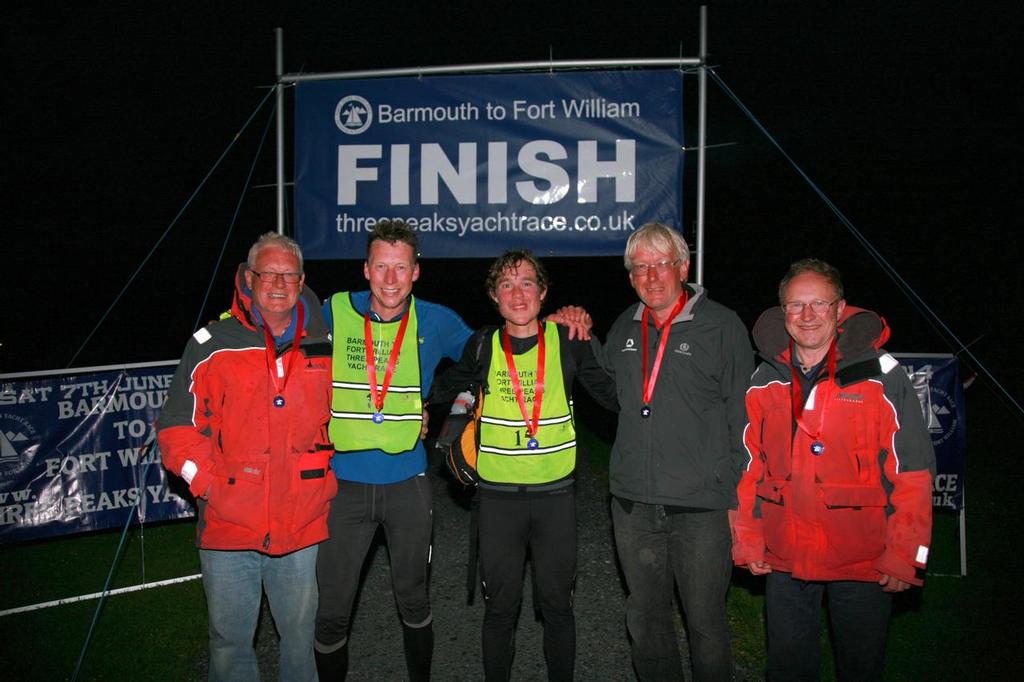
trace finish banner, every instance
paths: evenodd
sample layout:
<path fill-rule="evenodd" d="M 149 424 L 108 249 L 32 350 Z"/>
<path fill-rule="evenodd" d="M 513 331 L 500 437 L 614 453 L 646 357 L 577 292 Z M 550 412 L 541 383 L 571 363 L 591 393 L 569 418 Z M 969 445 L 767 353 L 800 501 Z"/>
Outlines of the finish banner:
<path fill-rule="evenodd" d="M 954 510 L 963 509 L 966 463 L 966 429 L 964 392 L 959 370 L 959 361 L 955 356 L 948 354 L 906 354 L 894 353 L 911 380 L 920 401 L 925 422 L 930 434 L 936 457 L 937 472 L 933 484 L 933 506 Z"/>
<path fill-rule="evenodd" d="M 139 523 L 194 516 L 192 504 L 170 491 L 154 438 L 154 422 L 165 399 L 177 362 L 162 362 L 0 376 L 0 544 L 123 526 L 130 513 Z"/>
<path fill-rule="evenodd" d="M 420 252 L 427 257 L 493 257 L 509 249 L 530 248 L 540 256 L 622 255 L 627 237 L 645 222 L 659 221 L 679 229 L 682 215 L 682 73 L 674 70 L 574 72 L 320 81 L 298 83 L 296 90 L 295 159 L 295 232 L 307 259 L 365 258 L 367 234 L 380 219 L 403 219 L 420 233 Z"/>

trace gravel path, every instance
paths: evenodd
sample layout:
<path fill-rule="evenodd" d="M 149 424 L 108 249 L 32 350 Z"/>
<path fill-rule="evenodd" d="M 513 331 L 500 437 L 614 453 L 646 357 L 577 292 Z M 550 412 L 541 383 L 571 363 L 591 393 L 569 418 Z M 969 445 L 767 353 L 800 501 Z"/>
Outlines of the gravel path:
<path fill-rule="evenodd" d="M 579 531 L 578 574 L 576 588 L 577 649 L 576 679 L 583 681 L 634 680 L 624 626 L 624 590 L 614 557 L 606 474 L 589 470 L 581 455 L 577 487 Z M 469 523 L 468 502 L 436 461 L 427 472 L 433 484 L 435 512 L 431 597 L 435 634 L 433 678 L 439 682 L 482 680 L 479 639 L 483 615 L 483 600 L 478 586 L 473 605 L 467 605 L 465 589 Z M 348 678 L 351 682 L 406 680 L 400 624 L 392 595 L 386 548 L 378 541 L 375 545 L 357 605 L 350 641 L 350 666 Z M 531 586 L 528 577 L 524 589 L 524 607 L 519 619 L 512 679 L 519 682 L 547 679 L 542 649 L 542 626 L 533 616 Z M 265 604 L 257 642 L 264 680 L 276 679 L 276 638 Z M 680 626 L 684 662 L 687 658 L 685 639 Z M 747 680 L 752 678 L 737 670 L 736 680 Z"/>

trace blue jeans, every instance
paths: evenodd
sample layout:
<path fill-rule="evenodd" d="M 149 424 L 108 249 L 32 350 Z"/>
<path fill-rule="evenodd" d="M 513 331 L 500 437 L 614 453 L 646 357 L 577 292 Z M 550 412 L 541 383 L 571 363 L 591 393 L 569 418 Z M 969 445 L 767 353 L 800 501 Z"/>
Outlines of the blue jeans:
<path fill-rule="evenodd" d="M 626 604 L 626 621 L 631 640 L 633 664 L 641 682 L 684 679 L 674 621 L 674 582 L 680 595 L 689 639 L 694 682 L 732 679 L 731 649 L 726 612 L 726 595 L 731 577 L 731 539 L 726 510 L 667 513 L 664 506 L 630 502 L 613 498 L 611 505 L 617 551 L 629 592 Z"/>
<path fill-rule="evenodd" d="M 209 616 L 210 680 L 214 682 L 259 680 L 259 673 L 253 642 L 259 615 L 261 596 L 265 589 L 276 628 L 280 637 L 279 679 L 288 681 L 311 682 L 317 679 L 313 651 L 314 620 L 317 602 L 317 587 L 315 577 L 317 546 L 313 546 L 282 556 L 272 556 L 253 551 L 239 551 L 199 550 Z"/>
<path fill-rule="evenodd" d="M 766 577 L 766 603 L 768 638 L 768 675 L 772 682 L 810 682 L 820 679 L 820 620 L 823 597 L 827 594 L 835 657 L 837 678 L 846 682 L 882 681 L 885 645 L 893 597 L 874 582 L 843 581 L 811 582 L 793 579 L 790 573 L 774 571 Z"/>

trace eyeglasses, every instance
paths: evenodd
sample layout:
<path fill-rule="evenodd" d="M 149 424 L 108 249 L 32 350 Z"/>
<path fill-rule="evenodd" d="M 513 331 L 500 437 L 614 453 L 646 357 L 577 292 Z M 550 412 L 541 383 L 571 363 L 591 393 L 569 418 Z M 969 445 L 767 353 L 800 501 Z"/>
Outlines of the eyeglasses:
<path fill-rule="evenodd" d="M 652 264 L 644 263 L 635 263 L 631 265 L 630 273 L 640 276 L 645 276 L 649 271 L 653 270 L 660 274 L 665 273 L 678 264 L 681 259 L 665 260 Z"/>
<path fill-rule="evenodd" d="M 784 303 L 781 307 L 787 315 L 796 316 L 802 314 L 805 308 L 809 306 L 814 314 L 819 315 L 823 315 L 834 305 L 838 303 L 839 299 L 830 302 L 818 299 L 807 303 L 796 301 Z"/>
<path fill-rule="evenodd" d="M 268 271 L 260 272 L 253 270 L 249 270 L 259 278 L 261 282 L 273 284 L 279 277 L 287 284 L 297 284 L 302 277 L 302 273 L 294 272 L 274 272 Z"/>

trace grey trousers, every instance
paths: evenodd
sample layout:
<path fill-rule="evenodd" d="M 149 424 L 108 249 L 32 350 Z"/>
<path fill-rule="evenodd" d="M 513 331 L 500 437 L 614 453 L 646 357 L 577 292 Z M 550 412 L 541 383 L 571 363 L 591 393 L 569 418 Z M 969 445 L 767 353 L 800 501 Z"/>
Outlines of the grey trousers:
<path fill-rule="evenodd" d="M 726 510 L 667 513 L 665 507 L 613 499 L 611 505 L 617 551 L 629 592 L 626 604 L 626 621 L 630 636 L 634 667 L 641 682 L 684 679 L 674 623 L 674 583 L 680 595 L 689 639 L 694 682 L 727 681 L 732 677 L 731 647 L 726 612 L 726 596 L 731 577 L 731 539 Z"/>

